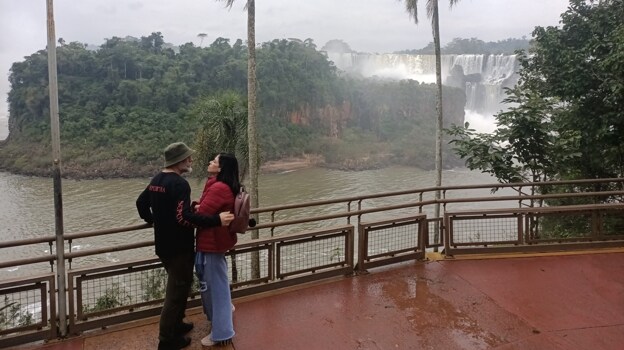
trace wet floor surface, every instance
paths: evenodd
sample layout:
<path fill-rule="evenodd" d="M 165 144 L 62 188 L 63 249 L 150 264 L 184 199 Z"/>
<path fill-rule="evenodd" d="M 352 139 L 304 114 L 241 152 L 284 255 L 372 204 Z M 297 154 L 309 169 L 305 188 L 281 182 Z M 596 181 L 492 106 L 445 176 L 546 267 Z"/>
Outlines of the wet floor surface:
<path fill-rule="evenodd" d="M 408 263 L 371 270 L 369 274 L 330 281 L 307 287 L 244 300 L 235 300 L 236 310 L 234 317 L 236 334 L 233 345 L 225 348 L 240 350 L 255 349 L 285 350 L 303 349 L 541 349 L 603 350 L 624 349 L 624 252 L 602 254 L 586 254 L 479 260 L 448 260 Z M 54 350 L 85 349 L 156 349 L 158 319 L 154 318 L 129 326 L 90 333 L 79 339 L 26 348 Z M 200 339 L 207 334 L 209 326 L 197 309 L 188 318 L 197 326 L 190 334 L 193 340 L 188 349 L 202 349 Z"/>

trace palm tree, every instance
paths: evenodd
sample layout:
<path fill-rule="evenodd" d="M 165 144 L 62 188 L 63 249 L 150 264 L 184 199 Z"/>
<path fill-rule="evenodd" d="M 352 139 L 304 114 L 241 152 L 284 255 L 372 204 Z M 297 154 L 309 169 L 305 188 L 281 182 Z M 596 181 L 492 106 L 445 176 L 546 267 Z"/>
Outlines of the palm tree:
<path fill-rule="evenodd" d="M 248 123 L 247 127 L 248 133 L 248 152 L 249 160 L 248 164 L 249 176 L 250 181 L 247 187 L 251 196 L 251 207 L 255 208 L 259 207 L 258 187 L 259 155 L 257 137 L 256 118 L 257 102 L 256 55 L 255 26 L 255 0 L 247 0 L 245 8 L 248 10 L 248 21 L 247 23 L 248 37 L 247 41 L 248 51 Z M 252 273 L 254 278 L 259 278 L 259 256 L 256 251 L 252 257 Z M 226 7 L 231 8 L 235 0 L 216 0 L 226 2 Z M 251 233 L 252 240 L 259 238 L 259 231 L 256 230 Z M 253 218 L 259 223 L 259 218 L 257 214 L 253 214 Z"/>
<path fill-rule="evenodd" d="M 439 16 L 438 9 L 438 0 L 427 0 L 426 6 L 427 12 L 427 17 L 432 20 L 432 29 L 434 42 L 436 62 L 437 104 L 436 102 L 437 116 L 435 158 L 436 180 L 436 187 L 442 186 L 442 134 L 443 122 L 442 99 L 441 55 L 440 48 Z M 418 25 L 418 13 L 417 6 L 418 0 L 405 0 L 406 10 L 414 21 Z M 436 221 L 434 237 L 436 243 L 439 239 L 439 222 Z M 434 217 L 438 219 L 440 212 L 440 207 L 438 202 L 435 207 Z M 456 4 L 459 0 L 448 0 L 451 7 Z M 440 191 L 437 190 L 435 196 L 436 200 L 440 200 Z"/>
<path fill-rule="evenodd" d="M 204 39 L 208 36 L 207 35 L 206 33 L 200 33 L 197 35 L 200 39 L 200 42 L 199 47 L 201 47 Z"/>
<path fill-rule="evenodd" d="M 236 92 L 228 91 L 212 98 L 200 99 L 195 105 L 193 109 L 195 116 L 199 121 L 200 127 L 196 136 L 195 146 L 197 150 L 196 162 L 199 169 L 205 169 L 216 151 L 234 154 L 239 161 L 240 175 L 243 180 L 247 173 L 246 161 L 248 160 L 247 133 L 247 107 L 244 98 Z M 236 259 L 236 255 L 231 255 L 232 280 L 237 283 L 238 273 Z"/>
<path fill-rule="evenodd" d="M 248 154 L 247 139 L 247 103 L 241 95 L 232 91 L 227 91 L 218 95 L 207 98 L 202 98 L 193 105 L 193 114 L 199 122 L 200 127 L 196 134 L 194 148 L 198 151 L 195 160 L 197 169 L 205 169 L 216 152 L 225 152 L 233 154 L 240 160 L 240 176 L 244 180 L 248 173 L 247 168 Z"/>

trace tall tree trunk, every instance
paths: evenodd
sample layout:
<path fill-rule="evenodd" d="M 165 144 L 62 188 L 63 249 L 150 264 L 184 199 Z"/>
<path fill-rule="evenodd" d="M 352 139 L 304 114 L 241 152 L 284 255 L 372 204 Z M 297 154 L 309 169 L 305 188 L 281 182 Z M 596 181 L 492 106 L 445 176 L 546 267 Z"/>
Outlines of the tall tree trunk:
<path fill-rule="evenodd" d="M 438 0 L 431 0 L 433 6 L 432 17 L 433 36 L 434 40 L 436 63 L 436 74 L 437 96 L 437 102 L 436 106 L 437 112 L 436 141 L 435 154 L 436 186 L 439 187 L 442 185 L 442 135 L 443 121 L 442 98 L 442 84 L 441 61 L 440 36 L 439 23 Z M 439 222 L 436 221 L 434 237 L 436 244 L 439 240 Z M 436 203 L 435 208 L 434 217 L 439 219 L 440 213 L 440 204 Z M 437 190 L 435 194 L 436 201 L 440 199 L 440 190 Z"/>
<path fill-rule="evenodd" d="M 259 208 L 258 186 L 259 156 L 257 139 L 256 116 L 257 104 L 256 106 L 257 95 L 255 33 L 255 0 L 247 0 L 248 18 L 248 136 L 249 158 L 250 191 L 251 197 L 251 208 Z M 252 278 L 259 278 L 259 254 L 255 252 L 252 257 Z M 252 231 L 252 239 L 259 239 L 259 231 Z M 256 213 L 254 217 L 257 223 L 260 221 Z"/>

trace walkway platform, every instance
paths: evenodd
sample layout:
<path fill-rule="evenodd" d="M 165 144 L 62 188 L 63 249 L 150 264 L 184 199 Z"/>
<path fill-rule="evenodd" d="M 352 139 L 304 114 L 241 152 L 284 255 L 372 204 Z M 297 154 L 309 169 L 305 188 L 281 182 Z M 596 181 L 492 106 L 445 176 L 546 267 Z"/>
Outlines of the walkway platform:
<path fill-rule="evenodd" d="M 624 349 L 624 251 L 616 250 L 610 252 L 523 257 L 444 260 L 406 263 L 371 270 L 369 274 L 337 279 L 284 291 L 235 300 L 236 309 L 234 318 L 236 334 L 233 345 L 225 348 L 238 350 L 263 349 L 273 350 L 378 349 L 495 349 L 605 350 Z M 45 344 L 24 346 L 19 349 L 74 350 L 157 349 L 158 317 L 87 333 L 79 338 Z M 202 349 L 200 339 L 208 333 L 209 327 L 199 309 L 192 309 L 187 318 L 197 326 L 190 334 L 194 342 L 186 349 Z"/>

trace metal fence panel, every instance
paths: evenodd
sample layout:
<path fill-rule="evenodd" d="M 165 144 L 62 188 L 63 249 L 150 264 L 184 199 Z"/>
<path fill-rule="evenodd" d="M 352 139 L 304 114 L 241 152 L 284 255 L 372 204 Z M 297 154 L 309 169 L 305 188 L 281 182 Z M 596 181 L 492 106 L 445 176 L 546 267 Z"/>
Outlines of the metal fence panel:
<path fill-rule="evenodd" d="M 57 334 L 55 292 L 55 276 L 51 273 L 24 279 L 17 279 L 0 283 L 0 348 L 38 340 L 55 338 Z"/>

